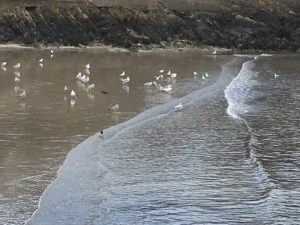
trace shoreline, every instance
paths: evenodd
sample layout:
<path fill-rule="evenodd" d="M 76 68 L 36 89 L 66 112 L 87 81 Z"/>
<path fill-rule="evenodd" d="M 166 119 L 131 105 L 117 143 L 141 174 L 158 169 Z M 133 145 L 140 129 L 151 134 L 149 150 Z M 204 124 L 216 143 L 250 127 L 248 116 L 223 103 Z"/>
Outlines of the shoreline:
<path fill-rule="evenodd" d="M 157 53 L 166 52 L 172 52 L 193 51 L 197 51 L 205 55 L 212 55 L 214 54 L 210 54 L 215 50 L 218 52 L 214 55 L 220 55 L 249 54 L 255 55 L 264 53 L 277 54 L 296 54 L 300 53 L 299 51 L 274 51 L 254 50 L 250 50 L 242 51 L 231 49 L 222 48 L 211 46 L 189 46 L 181 48 L 167 47 L 166 48 L 158 47 L 157 46 L 149 49 L 149 45 L 146 49 L 142 47 L 137 49 L 132 50 L 120 47 L 113 46 L 109 45 L 93 45 L 77 47 L 75 46 L 62 46 L 64 45 L 59 46 L 51 45 L 36 47 L 28 45 L 13 43 L 7 44 L 0 44 L 0 50 L 7 49 L 18 49 L 51 50 L 49 49 L 58 50 L 96 50 L 110 52 L 116 52 L 139 53 L 152 53 L 159 52 Z"/>
<path fill-rule="evenodd" d="M 31 8 L 19 6 L 0 12 L 0 31 L 0 43 L 11 45 L 19 44 L 23 47 L 32 46 L 40 49 L 45 46 L 66 47 L 72 46 L 82 48 L 110 46 L 118 51 L 123 50 L 134 52 L 141 51 L 152 51 L 156 49 L 171 49 L 200 48 L 209 46 L 213 48 L 228 49 L 224 52 L 267 52 L 280 51 L 299 52 L 300 46 L 300 32 L 299 23 L 300 13 L 292 11 L 293 5 L 280 3 L 279 5 L 263 4 L 256 0 L 252 2 L 233 0 L 232 4 L 223 0 L 212 0 L 208 2 L 200 2 L 194 10 L 174 9 L 172 4 L 165 8 L 146 9 L 133 7 L 127 4 L 107 7 L 99 7 L 84 1 L 63 6 L 55 5 L 44 5 Z"/>

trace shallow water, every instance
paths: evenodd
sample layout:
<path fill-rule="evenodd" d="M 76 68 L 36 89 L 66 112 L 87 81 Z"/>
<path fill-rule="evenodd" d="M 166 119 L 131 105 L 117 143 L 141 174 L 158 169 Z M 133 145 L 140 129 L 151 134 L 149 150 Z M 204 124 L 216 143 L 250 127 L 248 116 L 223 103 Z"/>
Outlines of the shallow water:
<path fill-rule="evenodd" d="M 186 95 L 184 97 L 146 111 L 127 122 L 105 130 L 105 135 L 91 137 L 80 145 L 69 154 L 55 181 L 48 187 L 41 200 L 40 206 L 28 224 L 125 224 L 300 224 L 300 175 L 299 167 L 300 155 L 299 96 L 300 92 L 299 67 L 299 56 L 291 55 L 279 55 L 270 57 L 259 57 L 257 61 L 250 58 L 238 59 L 224 65 L 218 79 L 209 86 Z M 184 105 L 183 111 L 177 112 L 172 109 L 180 100 Z M 281 77 L 274 78 L 275 71 Z M 186 83 L 186 90 L 192 84 Z"/>
<path fill-rule="evenodd" d="M 0 49 L 0 61 L 7 61 L 8 65 L 4 68 L 0 68 L 0 210 L 0 224 L 23 224 L 32 214 L 36 208 L 39 198 L 46 188 L 55 177 L 58 167 L 63 163 L 67 153 L 74 147 L 89 136 L 100 130 L 119 123 L 133 117 L 138 113 L 157 105 L 160 105 L 212 84 L 217 80 L 221 70 L 221 66 L 233 58 L 229 56 L 219 57 L 203 56 L 197 52 L 136 54 L 126 53 L 113 53 L 96 50 L 56 50 L 52 59 L 48 50 Z M 178 79 L 173 83 L 174 91 L 170 94 L 165 94 L 143 87 L 144 83 L 153 79 L 159 69 L 171 70 L 178 73 Z M 88 93 L 85 86 L 76 82 L 75 75 L 80 71 L 84 72 L 84 66 L 87 62 L 91 64 L 91 81 L 97 85 L 94 93 Z M 77 91 L 78 99 L 73 107 L 70 103 L 70 99 L 65 95 L 63 90 L 65 85 Z M 129 86 L 121 86 L 118 76 L 125 69 L 131 78 Z M 14 79 L 15 75 L 13 65 L 21 61 L 21 81 L 19 85 L 15 84 Z M 205 81 L 193 76 L 193 71 L 200 73 L 208 71 L 211 76 Z M 116 103 L 120 105 L 120 113 L 111 113 L 108 108 Z M 23 89 L 27 89 L 27 97 L 23 100 L 16 98 L 17 94 Z M 37 61 L 40 57 L 45 57 L 42 68 Z M 101 91 L 108 91 L 108 95 L 101 93 Z"/>

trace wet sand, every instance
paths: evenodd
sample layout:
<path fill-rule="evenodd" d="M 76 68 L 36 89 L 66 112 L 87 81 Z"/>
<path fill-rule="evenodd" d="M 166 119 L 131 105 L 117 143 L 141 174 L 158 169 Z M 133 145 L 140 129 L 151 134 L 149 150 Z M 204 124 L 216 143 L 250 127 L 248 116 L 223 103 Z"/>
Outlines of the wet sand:
<path fill-rule="evenodd" d="M 45 189 L 55 177 L 57 170 L 64 160 L 68 152 L 86 138 L 98 131 L 129 119 L 139 113 L 156 105 L 165 103 L 213 83 L 220 71 L 220 66 L 231 59 L 228 55 L 215 57 L 202 55 L 196 51 L 148 53 L 112 52 L 96 49 L 55 49 L 54 57 L 50 58 L 50 50 L 22 49 L 0 49 L 0 61 L 7 61 L 6 71 L 0 70 L 0 181 L 0 224 L 20 224 L 30 217 L 37 206 L 38 200 Z M 174 90 L 172 94 L 164 94 L 151 89 L 144 88 L 143 84 L 152 80 L 160 69 L 171 70 L 178 73 L 177 82 L 173 82 Z M 91 83 L 96 83 L 96 90 L 92 93 L 87 92 L 86 86 L 75 80 L 76 74 L 80 71 L 84 72 L 84 66 L 87 62 L 91 64 Z M 75 90 L 78 96 L 75 105 L 71 106 L 69 97 L 65 95 L 63 90 L 65 85 Z M 14 73 L 13 64 L 21 62 L 21 81 L 17 86 L 14 81 Z M 124 69 L 131 78 L 131 82 L 126 86 L 122 86 L 119 80 L 119 75 Z M 200 73 L 209 72 L 212 76 L 208 81 L 202 82 L 200 77 L 193 77 L 193 71 Z M 19 90 L 27 89 L 27 97 L 21 101 L 17 97 Z M 108 108 L 117 103 L 120 105 L 120 112 L 112 113 Z M 37 63 L 40 57 L 44 57 L 43 68 Z M 183 88 L 187 82 L 191 84 L 188 90 Z M 100 91 L 107 91 L 109 94 L 104 94 Z"/>

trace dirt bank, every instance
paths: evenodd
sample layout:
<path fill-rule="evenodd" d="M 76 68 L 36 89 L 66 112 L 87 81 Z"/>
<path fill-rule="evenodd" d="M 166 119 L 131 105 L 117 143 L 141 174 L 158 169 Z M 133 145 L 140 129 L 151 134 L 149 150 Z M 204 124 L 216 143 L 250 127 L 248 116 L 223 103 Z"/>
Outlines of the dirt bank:
<path fill-rule="evenodd" d="M 120 6 L 116 5 L 108 7 L 99 7 L 86 2 L 58 5 L 51 5 L 47 4 L 36 7 L 26 7 L 22 5 L 11 7 L 9 3 L 0 9 L 0 44 L 14 43 L 38 46 L 43 45 L 64 45 L 79 46 L 105 44 L 132 49 L 139 48 L 168 47 L 172 46 L 177 47 L 208 45 L 241 50 L 286 50 L 297 51 L 300 46 L 300 17 L 297 6 L 297 2 L 290 0 L 290 3 L 282 4 L 280 0 L 260 0 L 254 1 L 236 0 L 226 1 L 222 0 L 204 1 L 195 1 L 196 5 L 193 11 L 188 4 L 189 8 L 170 6 L 164 2 L 164 7 L 148 7 Z M 181 4 L 183 0 L 179 0 L 175 2 Z"/>

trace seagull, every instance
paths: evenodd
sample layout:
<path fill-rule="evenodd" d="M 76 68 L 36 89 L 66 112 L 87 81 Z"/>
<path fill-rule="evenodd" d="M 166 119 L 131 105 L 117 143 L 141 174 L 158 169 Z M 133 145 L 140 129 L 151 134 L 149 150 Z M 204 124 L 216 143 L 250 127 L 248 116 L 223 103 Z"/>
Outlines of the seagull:
<path fill-rule="evenodd" d="M 128 76 L 125 78 L 120 78 L 120 79 L 124 85 L 125 84 L 128 83 L 130 81 L 130 77 Z"/>
<path fill-rule="evenodd" d="M 126 72 L 124 71 L 118 76 L 123 76 L 121 77 L 125 76 Z"/>
<path fill-rule="evenodd" d="M 18 96 L 18 98 L 25 98 L 27 94 L 25 90 L 21 92 Z"/>
<path fill-rule="evenodd" d="M 50 52 L 52 54 L 54 54 L 54 50 L 51 49 Z"/>
<path fill-rule="evenodd" d="M 212 55 L 216 55 L 217 54 L 217 50 L 215 48 L 214 51 L 213 50 Z"/>
<path fill-rule="evenodd" d="M 68 92 L 69 90 L 69 89 L 66 85 L 64 88 L 64 92 Z"/>
<path fill-rule="evenodd" d="M 163 75 L 159 75 L 154 77 L 157 82 L 159 79 L 163 79 Z"/>
<path fill-rule="evenodd" d="M 171 71 L 169 70 L 167 74 L 167 75 L 171 75 Z"/>
<path fill-rule="evenodd" d="M 207 79 L 204 77 L 206 76 L 202 74 L 202 80 L 203 80 Z"/>
<path fill-rule="evenodd" d="M 72 98 L 77 98 L 76 94 L 74 90 L 72 90 L 70 95 L 71 95 Z"/>
<path fill-rule="evenodd" d="M 21 66 L 20 62 L 15 65 L 14 66 L 15 69 L 19 69 Z"/>
<path fill-rule="evenodd" d="M 171 85 L 167 85 L 161 89 L 163 92 L 170 93 L 172 90 L 172 86 Z"/>
<path fill-rule="evenodd" d="M 94 82 L 93 84 L 89 85 L 88 86 L 87 88 L 89 92 L 90 91 L 94 90 L 95 86 Z"/>
<path fill-rule="evenodd" d="M 183 107 L 182 103 L 180 103 L 174 107 L 175 111 L 180 111 Z"/>
<path fill-rule="evenodd" d="M 20 77 L 15 77 L 15 82 L 18 83 L 21 81 Z"/>
<path fill-rule="evenodd" d="M 164 73 L 164 72 L 163 68 L 162 70 L 159 70 L 159 73 Z"/>
<path fill-rule="evenodd" d="M 153 83 L 154 82 L 147 82 L 143 84 L 145 85 L 143 86 L 150 87 L 151 87 Z"/>
<path fill-rule="evenodd" d="M 205 75 L 208 79 L 209 75 L 206 71 Z"/>
<path fill-rule="evenodd" d="M 175 79 L 177 76 L 177 74 L 175 73 L 171 73 L 169 76 L 170 78 Z"/>
<path fill-rule="evenodd" d="M 1 61 L 1 66 L 3 67 L 7 65 L 7 62 L 3 61 L 2 63 Z"/>
<path fill-rule="evenodd" d="M 43 68 L 44 65 L 41 63 L 39 63 L 39 66 Z"/>
<path fill-rule="evenodd" d="M 91 68 L 90 64 L 89 64 L 85 65 L 86 70 L 87 69 L 90 69 Z"/>
<path fill-rule="evenodd" d="M 256 60 L 259 58 L 256 56 L 253 58 Z"/>
<path fill-rule="evenodd" d="M 110 108 L 110 110 L 115 111 L 119 110 L 119 105 L 117 104 L 115 105 L 114 106 Z"/>
<path fill-rule="evenodd" d="M 44 60 L 44 58 L 42 58 L 38 60 L 41 64 Z"/>
<path fill-rule="evenodd" d="M 280 76 L 279 74 L 275 73 L 274 76 L 276 78 Z"/>
<path fill-rule="evenodd" d="M 79 72 L 76 77 L 77 80 L 81 80 L 82 74 L 83 73 Z"/>
<path fill-rule="evenodd" d="M 193 72 L 194 76 L 197 76 L 199 74 L 197 72 Z"/>
<path fill-rule="evenodd" d="M 88 83 L 90 79 L 89 77 L 84 75 L 81 80 L 83 83 Z"/>

